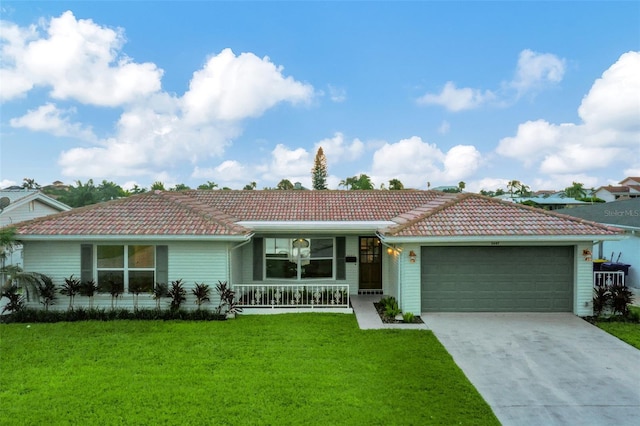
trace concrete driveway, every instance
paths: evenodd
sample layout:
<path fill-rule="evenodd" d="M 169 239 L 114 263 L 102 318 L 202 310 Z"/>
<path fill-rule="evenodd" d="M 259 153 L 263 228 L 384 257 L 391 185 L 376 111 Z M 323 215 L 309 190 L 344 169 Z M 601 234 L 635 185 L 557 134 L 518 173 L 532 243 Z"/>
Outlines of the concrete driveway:
<path fill-rule="evenodd" d="M 640 351 L 571 314 L 424 313 L 422 317 L 426 324 L 435 334 L 491 407 L 503 425 L 640 425 Z"/>

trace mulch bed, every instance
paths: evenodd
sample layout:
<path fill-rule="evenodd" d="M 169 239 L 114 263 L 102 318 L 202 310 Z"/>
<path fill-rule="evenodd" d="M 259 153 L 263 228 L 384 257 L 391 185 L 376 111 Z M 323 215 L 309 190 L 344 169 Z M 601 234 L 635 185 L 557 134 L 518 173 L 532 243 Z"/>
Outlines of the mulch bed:
<path fill-rule="evenodd" d="M 400 320 L 396 320 L 385 315 L 385 309 L 383 304 L 377 303 L 373 303 L 383 323 L 394 324 L 404 324 L 404 321 Z M 422 324 L 423 322 L 420 316 L 414 316 L 411 323 L 416 324 Z"/>

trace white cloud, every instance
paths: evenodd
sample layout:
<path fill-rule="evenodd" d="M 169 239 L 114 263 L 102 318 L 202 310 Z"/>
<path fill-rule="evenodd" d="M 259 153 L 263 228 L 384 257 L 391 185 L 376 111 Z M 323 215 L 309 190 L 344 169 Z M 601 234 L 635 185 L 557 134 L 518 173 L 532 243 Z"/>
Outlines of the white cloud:
<path fill-rule="evenodd" d="M 210 58 L 202 69 L 194 73 L 187 92 L 182 99 L 185 118 L 192 123 L 201 123 L 213 120 L 240 120 L 250 117 L 260 116 L 265 111 L 280 102 L 286 101 L 294 103 L 311 101 L 314 92 L 312 86 L 298 82 L 292 78 L 283 76 L 281 67 L 277 67 L 266 57 L 261 59 L 251 53 L 243 53 L 237 56 L 229 49 L 224 49 L 221 53 Z"/>
<path fill-rule="evenodd" d="M 547 177 L 534 179 L 531 186 L 533 188 L 560 191 L 572 185 L 573 182 L 579 182 L 583 184 L 585 188 L 599 187 L 600 183 L 600 179 L 596 178 L 583 173 L 579 173 L 577 174 L 552 174 Z"/>
<path fill-rule="evenodd" d="M 12 83 L 2 85 L 0 99 L 7 100 L 22 95 L 36 86 L 51 87 L 51 97 L 58 99 L 73 99 L 82 103 L 104 106 L 116 106 L 131 102 L 160 90 L 162 71 L 151 63 L 136 64 L 128 57 L 118 54 L 124 42 L 123 32 L 119 29 L 112 29 L 95 24 L 92 20 L 76 19 L 72 12 L 68 11 L 58 17 L 42 23 L 40 27 L 21 29 L 10 23 L 2 22 L 2 34 L 3 41 L 1 74 L 3 81 Z M 41 34 L 40 30 L 44 30 L 46 35 Z"/>
<path fill-rule="evenodd" d="M 322 147 L 328 164 L 333 164 L 344 161 L 352 161 L 360 158 L 364 151 L 365 146 L 363 142 L 357 138 L 352 140 L 351 143 L 345 142 L 343 133 L 336 132 L 332 138 L 327 138 L 315 143 L 315 152 L 320 147 Z"/>
<path fill-rule="evenodd" d="M 525 49 L 520 53 L 515 76 L 513 80 L 509 85 L 517 89 L 519 93 L 523 93 L 541 86 L 548 83 L 559 83 L 563 78 L 565 70 L 565 60 L 560 58 L 555 55 L 547 53 L 540 53 Z"/>
<path fill-rule="evenodd" d="M 448 111 L 456 112 L 478 108 L 488 103 L 492 103 L 496 105 L 506 105 L 512 102 L 513 94 L 508 92 L 517 91 L 516 98 L 529 91 L 540 89 L 547 85 L 560 82 L 564 76 L 565 68 L 565 60 L 549 53 L 539 53 L 526 49 L 520 52 L 514 79 L 510 81 L 501 83 L 502 91 L 483 90 L 474 88 L 459 88 L 451 81 L 447 82 L 439 94 L 428 93 L 417 99 L 418 105 L 439 105 L 445 107 Z"/>
<path fill-rule="evenodd" d="M 496 178 L 481 178 L 483 179 L 467 182 L 464 190 L 472 192 L 480 192 L 480 190 L 494 191 L 498 189 L 506 190 L 508 182 L 510 181 L 510 179 Z"/>
<path fill-rule="evenodd" d="M 594 83 L 589 92 L 583 99 L 578 111 L 582 120 L 590 126 L 600 129 L 614 128 L 620 131 L 638 131 L 640 127 L 640 52 L 629 52 L 624 54 Z"/>
<path fill-rule="evenodd" d="M 329 84 L 328 87 L 330 99 L 334 102 L 339 103 L 344 102 L 347 98 L 345 89 L 338 87 Z"/>
<path fill-rule="evenodd" d="M 624 54 L 595 82 L 590 91 L 583 99 L 579 111 L 583 123 L 578 124 L 568 123 L 557 125 L 544 120 L 530 121 L 519 125 L 515 136 L 503 138 L 496 149 L 498 154 L 521 161 L 526 166 L 536 166 L 541 172 L 551 175 L 576 175 L 604 168 L 616 163 L 631 170 L 640 167 L 640 159 L 638 154 L 640 135 L 640 52 L 630 52 Z"/>
<path fill-rule="evenodd" d="M 457 88 L 453 82 L 449 81 L 445 85 L 439 94 L 426 94 L 418 99 L 417 102 L 422 105 L 429 104 L 440 105 L 451 111 L 456 112 L 476 108 L 495 98 L 495 94 L 490 91 L 482 91 L 477 89 L 467 88 Z"/>
<path fill-rule="evenodd" d="M 77 138 L 88 141 L 95 141 L 96 138 L 91 129 L 84 127 L 81 123 L 71 123 L 69 116 L 75 113 L 75 108 L 65 109 L 67 110 L 58 109 L 55 104 L 48 103 L 33 110 L 29 110 L 23 117 L 10 119 L 10 126 L 17 128 L 26 128 L 33 131 L 47 132 L 56 136 Z"/>
<path fill-rule="evenodd" d="M 425 188 L 427 182 L 459 183 L 458 181 L 472 175 L 479 167 L 481 160 L 481 155 L 475 147 L 466 145 L 458 145 L 451 148 L 447 153 L 443 153 L 436 145 L 423 142 L 421 138 L 415 136 L 408 139 L 404 139 L 392 144 L 387 143 L 374 153 L 372 168 L 372 176 L 377 184 L 396 178 L 402 181 L 405 187 Z"/>
<path fill-rule="evenodd" d="M 0 189 L 3 189 L 8 187 L 17 185 L 17 182 L 7 179 L 1 179 L 0 182 Z"/>

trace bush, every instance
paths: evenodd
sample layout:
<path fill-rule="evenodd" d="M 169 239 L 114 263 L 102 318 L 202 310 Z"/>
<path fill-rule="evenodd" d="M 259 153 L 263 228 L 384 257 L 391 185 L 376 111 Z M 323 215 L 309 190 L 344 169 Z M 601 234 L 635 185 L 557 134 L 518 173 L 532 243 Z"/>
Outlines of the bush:
<path fill-rule="evenodd" d="M 633 300 L 633 294 L 623 283 L 614 283 L 609 285 L 605 284 L 600 284 L 594 287 L 593 306 L 595 316 L 598 317 L 608 310 L 614 315 L 618 314 L 624 317 L 628 317 L 630 312 L 629 307 Z"/>
<path fill-rule="evenodd" d="M 18 293 L 19 287 L 14 282 L 7 287 L 2 291 L 0 298 L 7 298 L 9 301 L 2 310 L 2 313 L 8 312 L 13 313 L 21 311 L 25 306 L 24 300 L 24 296 Z"/>
<path fill-rule="evenodd" d="M 170 305 L 171 309 L 176 311 L 180 309 L 181 304 L 186 300 L 186 291 L 183 287 L 182 278 L 176 281 L 172 281 L 171 286 L 168 292 L 168 295 L 171 299 L 171 303 Z"/>
<path fill-rule="evenodd" d="M 412 323 L 414 320 L 414 314 L 410 312 L 408 312 L 403 314 L 403 322 L 406 323 Z"/>
<path fill-rule="evenodd" d="M 41 309 L 25 308 L 0 317 L 0 321 L 4 323 L 44 323 L 90 321 L 138 320 L 177 320 L 200 321 L 210 321 L 225 320 L 226 316 L 207 310 L 201 310 L 189 311 L 181 309 L 176 310 L 140 309 L 132 311 L 125 309 L 91 309 L 77 308 L 73 310 L 63 311 L 48 311 Z"/>

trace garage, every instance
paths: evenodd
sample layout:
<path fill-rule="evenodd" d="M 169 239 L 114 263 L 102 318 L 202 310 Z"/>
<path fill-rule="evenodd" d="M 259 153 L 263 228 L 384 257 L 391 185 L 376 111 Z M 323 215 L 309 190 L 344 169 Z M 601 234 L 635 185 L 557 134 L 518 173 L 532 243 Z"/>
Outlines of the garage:
<path fill-rule="evenodd" d="M 573 308 L 573 292 L 574 248 L 570 246 L 516 246 L 436 247 L 421 247 L 421 300 L 423 312 L 571 312 Z"/>

